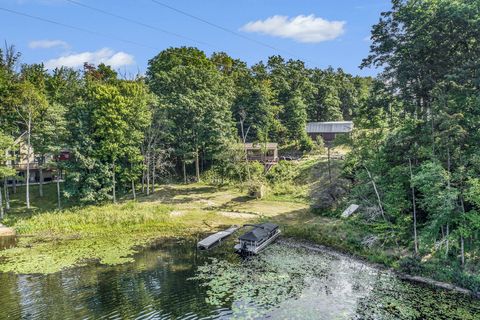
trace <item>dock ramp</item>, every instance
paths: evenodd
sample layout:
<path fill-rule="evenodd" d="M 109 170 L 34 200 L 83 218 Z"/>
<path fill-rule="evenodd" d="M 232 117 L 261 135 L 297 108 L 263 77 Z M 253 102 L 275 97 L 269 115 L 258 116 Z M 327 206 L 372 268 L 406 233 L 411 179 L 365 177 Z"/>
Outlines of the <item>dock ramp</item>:
<path fill-rule="evenodd" d="M 225 239 L 231 235 L 241 227 L 235 225 L 225 230 L 213 234 L 202 240 L 197 243 L 197 247 L 201 250 L 208 250 L 215 246 L 219 244 Z"/>

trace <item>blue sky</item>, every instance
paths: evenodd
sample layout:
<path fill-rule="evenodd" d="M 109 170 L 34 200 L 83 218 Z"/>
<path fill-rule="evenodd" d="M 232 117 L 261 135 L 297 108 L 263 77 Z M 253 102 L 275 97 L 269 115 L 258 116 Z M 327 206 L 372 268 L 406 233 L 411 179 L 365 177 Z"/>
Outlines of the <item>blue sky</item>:
<path fill-rule="evenodd" d="M 369 51 L 369 37 L 371 26 L 378 21 L 381 12 L 389 9 L 391 3 L 387 0 L 218 0 L 156 0 L 170 6 L 225 28 L 250 39 L 245 39 L 169 9 L 150 0 L 72 0 L 107 12 L 143 23 L 156 29 L 135 24 L 85 8 L 65 0 L 0 0 L 0 8 L 6 9 L 93 31 L 93 34 L 21 16 L 0 9 L 0 40 L 13 44 L 22 54 L 22 63 L 44 62 L 49 69 L 61 65 L 77 67 L 86 61 L 94 63 L 104 62 L 110 64 L 116 69 L 127 74 L 145 73 L 148 60 L 164 49 L 173 46 L 196 46 L 210 54 L 215 51 L 224 51 L 236 58 L 242 59 L 250 65 L 275 54 L 306 61 L 309 67 L 340 67 L 351 73 L 361 75 L 374 75 L 379 71 L 374 69 L 360 70 L 358 66 Z M 161 32 L 157 29 L 165 30 L 170 33 Z"/>

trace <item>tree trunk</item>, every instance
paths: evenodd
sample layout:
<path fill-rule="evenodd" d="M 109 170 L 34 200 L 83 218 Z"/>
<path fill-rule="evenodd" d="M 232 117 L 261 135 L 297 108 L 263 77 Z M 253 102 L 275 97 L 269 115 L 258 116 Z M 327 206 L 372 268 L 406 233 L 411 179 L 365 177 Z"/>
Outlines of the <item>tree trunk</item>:
<path fill-rule="evenodd" d="M 4 215 L 3 199 L 2 198 L 2 190 L 0 186 L 0 220 L 3 219 Z"/>
<path fill-rule="evenodd" d="M 244 132 L 244 122 L 242 119 L 240 120 L 243 145 L 246 165 L 248 181 L 252 180 L 251 179 L 250 170 L 248 160 L 248 155 L 247 150 L 245 147 L 247 136 L 250 129 L 250 126 L 247 130 L 247 132 Z M 223 176 L 222 178 L 222 185 L 223 183 Z"/>
<path fill-rule="evenodd" d="M 43 159 L 42 162 L 39 167 L 39 196 L 42 197 L 44 196 L 43 189 L 44 178 L 43 171 Z"/>
<path fill-rule="evenodd" d="M 412 196 L 413 214 L 413 218 L 414 238 L 414 246 L 415 254 L 418 254 L 418 247 L 417 228 L 417 221 L 416 208 L 415 193 L 415 189 L 413 183 L 413 178 L 412 163 L 410 158 L 409 158 L 410 178 L 411 190 Z"/>
<path fill-rule="evenodd" d="M 450 179 L 452 178 L 450 177 L 451 171 L 451 163 L 450 150 L 448 146 L 447 149 L 447 169 L 449 174 L 447 182 L 447 186 L 448 190 L 450 190 L 451 184 Z M 446 230 L 446 250 L 445 254 L 447 258 L 448 257 L 449 251 L 449 224 L 447 221 Z"/>
<path fill-rule="evenodd" d="M 113 178 L 112 183 L 113 181 L 113 203 L 116 203 L 116 189 L 115 172 L 115 163 L 116 162 L 112 161 L 112 170 Z"/>
<path fill-rule="evenodd" d="M 13 194 L 16 194 L 17 192 L 17 176 L 15 176 L 14 178 L 13 176 L 12 187 Z"/>
<path fill-rule="evenodd" d="M 61 170 L 59 169 L 57 169 L 57 177 L 56 181 L 57 187 L 57 206 L 60 211 L 61 208 L 61 195 L 60 184 Z"/>
<path fill-rule="evenodd" d="M 330 150 L 330 146 L 328 146 L 327 148 L 328 152 L 327 150 L 328 158 L 328 166 L 329 178 L 330 184 L 332 184 L 332 180 L 331 167 L 331 163 Z"/>
<path fill-rule="evenodd" d="M 185 160 L 183 158 L 182 164 L 183 168 L 183 172 L 184 184 L 187 184 L 186 168 Z"/>
<path fill-rule="evenodd" d="M 8 185 L 7 178 L 5 178 L 4 183 L 4 188 L 5 202 L 5 206 L 7 211 L 10 210 L 10 205 L 9 190 Z"/>
<path fill-rule="evenodd" d="M 199 182 L 200 182 L 200 174 L 199 157 L 199 152 L 197 147 L 196 152 L 195 166 L 196 176 L 196 181 Z"/>
<path fill-rule="evenodd" d="M 449 251 L 449 223 L 447 223 L 446 228 L 446 247 L 445 256 L 448 257 Z"/>
<path fill-rule="evenodd" d="M 465 264 L 465 241 L 464 236 L 462 233 L 460 241 L 461 243 L 461 262 L 462 268 Z M 463 198 L 463 196 L 461 196 L 460 199 L 462 211 L 462 223 L 465 224 L 465 208 Z"/>
<path fill-rule="evenodd" d="M 374 180 L 373 177 L 370 172 L 367 168 L 368 167 L 364 166 L 365 170 L 366 170 L 369 177 L 372 183 L 377 199 L 380 210 L 380 212 L 384 220 L 384 221 L 388 223 L 388 221 L 386 218 L 383 207 L 380 195 L 378 189 Z M 395 237 L 395 242 L 398 248 L 398 241 Z M 390 226 L 391 227 L 392 235 L 394 234 L 393 228 Z"/>
<path fill-rule="evenodd" d="M 12 178 L 12 193 L 15 194 L 17 193 L 17 172 L 15 169 L 15 174 Z M 16 157 L 16 153 L 13 149 L 12 154 L 14 158 Z M 14 163 L 12 160 L 12 169 L 13 167 L 13 163 Z"/>
<path fill-rule="evenodd" d="M 141 187 L 142 193 L 145 193 L 145 170 L 142 170 L 142 174 Z"/>
<path fill-rule="evenodd" d="M 384 212 L 383 207 L 379 193 L 375 182 L 369 170 L 364 165 L 365 170 L 366 170 L 369 177 L 371 181 L 374 188 L 375 193 L 377 198 L 378 203 L 381 214 L 385 221 L 386 221 L 386 218 Z"/>
<path fill-rule="evenodd" d="M 135 184 L 133 179 L 132 178 L 131 185 L 132 189 L 133 199 L 136 200 Z"/>
<path fill-rule="evenodd" d="M 147 154 L 147 158 L 146 175 L 146 194 L 149 195 L 150 193 L 150 151 L 148 151 Z"/>
<path fill-rule="evenodd" d="M 27 132 L 28 130 L 27 137 L 27 158 L 26 179 L 26 203 L 27 209 L 30 209 L 30 167 L 31 147 L 30 143 L 31 137 L 31 120 L 32 116 L 30 111 L 28 117 Z"/>
<path fill-rule="evenodd" d="M 155 191 L 155 180 L 156 168 L 156 164 L 155 153 L 153 153 L 152 158 L 152 189 L 152 193 L 156 192 Z"/>

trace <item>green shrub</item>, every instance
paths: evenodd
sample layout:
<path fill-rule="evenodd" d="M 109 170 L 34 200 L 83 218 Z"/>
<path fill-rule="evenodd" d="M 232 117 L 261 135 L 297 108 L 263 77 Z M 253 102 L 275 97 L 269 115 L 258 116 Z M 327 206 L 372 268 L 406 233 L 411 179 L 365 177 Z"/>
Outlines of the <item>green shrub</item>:
<path fill-rule="evenodd" d="M 314 144 L 312 140 L 309 136 L 306 136 L 300 140 L 299 147 L 301 151 L 307 152 L 311 151 L 314 147 Z"/>
<path fill-rule="evenodd" d="M 253 180 L 247 183 L 247 193 L 250 197 L 254 197 L 255 198 L 260 199 L 265 197 L 267 193 L 267 187 L 262 181 L 258 180 Z"/>
<path fill-rule="evenodd" d="M 419 274 L 423 271 L 423 267 L 419 258 L 413 257 L 405 257 L 399 261 L 399 270 L 408 274 Z"/>
<path fill-rule="evenodd" d="M 274 184 L 282 182 L 291 181 L 292 181 L 295 175 L 295 168 L 291 161 L 280 161 L 279 163 L 271 168 L 267 174 L 266 177 L 269 183 Z"/>

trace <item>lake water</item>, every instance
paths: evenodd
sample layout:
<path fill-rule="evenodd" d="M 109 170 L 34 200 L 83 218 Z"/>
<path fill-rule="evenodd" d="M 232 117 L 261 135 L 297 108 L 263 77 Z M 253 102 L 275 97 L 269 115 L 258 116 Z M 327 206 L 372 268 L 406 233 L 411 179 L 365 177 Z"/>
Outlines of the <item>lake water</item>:
<path fill-rule="evenodd" d="M 52 275 L 24 275 L 0 274 L 0 319 L 468 319 L 480 319 L 480 301 L 443 291 L 434 290 L 399 280 L 389 273 L 340 255 L 306 249 L 296 242 L 280 242 L 269 247 L 258 256 L 244 261 L 232 253 L 232 243 L 227 243 L 209 252 L 196 251 L 194 240 L 177 240 L 169 239 L 161 242 L 137 255 L 134 263 L 117 266 L 102 266 L 96 265 L 68 270 Z"/>

